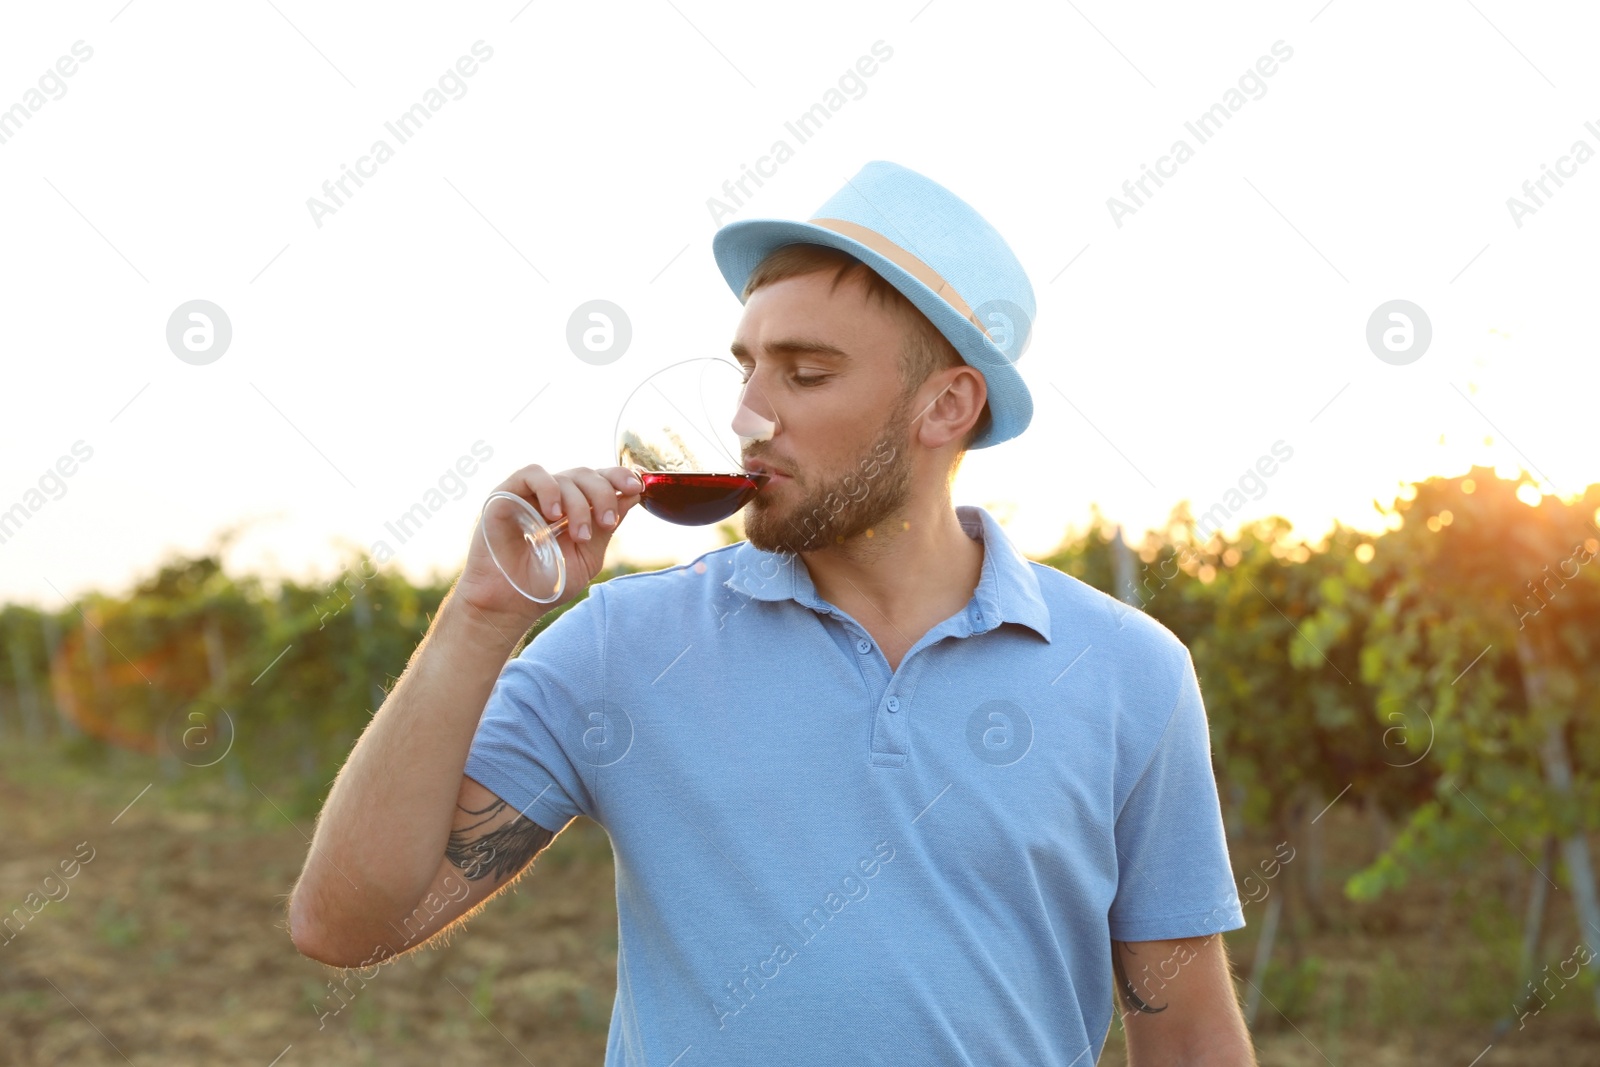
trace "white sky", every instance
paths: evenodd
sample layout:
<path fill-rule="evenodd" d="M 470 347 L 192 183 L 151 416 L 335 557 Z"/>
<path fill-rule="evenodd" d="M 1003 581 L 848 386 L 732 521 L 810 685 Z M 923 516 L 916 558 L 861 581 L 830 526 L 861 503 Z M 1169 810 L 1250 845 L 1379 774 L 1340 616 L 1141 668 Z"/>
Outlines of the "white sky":
<path fill-rule="evenodd" d="M 1237 520 L 1278 512 L 1315 536 L 1335 517 L 1369 526 L 1400 482 L 1483 462 L 1532 467 L 1568 494 L 1600 479 L 1593 316 L 1600 161 L 1587 161 L 1519 229 L 1505 202 L 1582 140 L 1600 151 L 1594 9 L 1505 3 L 1159 5 L 828 2 L 797 9 L 692 0 L 604 5 L 236 5 L 109 0 L 85 5 L 8 5 L 0 41 L 0 109 L 12 107 L 81 39 L 94 53 L 0 148 L 0 194 L 8 208 L 0 251 L 0 510 L 13 506 L 81 438 L 94 454 L 0 551 L 0 597 L 61 607 L 60 594 L 122 589 L 172 551 L 201 552 L 223 528 L 244 525 L 229 562 L 266 573 L 332 577 L 339 549 L 387 539 L 412 577 L 459 568 L 484 494 L 521 464 L 607 466 L 616 407 L 653 367 L 727 350 L 741 309 L 714 266 L 707 199 L 783 136 L 796 153 L 734 216 L 806 218 L 869 159 L 890 159 L 922 172 L 968 200 L 1006 236 L 1035 284 L 1039 321 L 1020 368 L 1035 397 L 1034 424 L 1019 440 L 968 455 L 957 501 L 992 506 L 1027 553 L 1044 554 L 1097 503 L 1135 531 L 1160 523 L 1179 499 L 1210 507 L 1280 438 L 1294 454 Z M 565 324 L 576 305 L 599 297 L 622 305 L 633 322 L 633 345 L 617 363 L 592 367 L 567 350 Z M 1432 347 L 1407 367 L 1381 363 L 1364 343 L 1368 315 L 1392 298 L 1415 301 L 1432 319 Z M 231 348 L 209 366 L 180 362 L 165 344 L 167 318 L 192 298 L 219 303 L 233 323 Z M 495 457 L 404 546 L 384 530 L 481 438 Z M 611 559 L 674 559 L 715 544 L 714 530 L 680 530 L 639 512 L 618 533 Z M 785 129 L 881 39 L 894 53 L 811 141 L 799 145 Z M 408 144 L 384 130 L 481 39 L 494 53 Z M 1281 39 L 1294 53 L 1206 144 L 1185 130 Z M 382 137 L 395 153 L 319 230 L 305 202 Z M 1182 137 L 1195 154 L 1119 229 L 1105 202 Z"/>

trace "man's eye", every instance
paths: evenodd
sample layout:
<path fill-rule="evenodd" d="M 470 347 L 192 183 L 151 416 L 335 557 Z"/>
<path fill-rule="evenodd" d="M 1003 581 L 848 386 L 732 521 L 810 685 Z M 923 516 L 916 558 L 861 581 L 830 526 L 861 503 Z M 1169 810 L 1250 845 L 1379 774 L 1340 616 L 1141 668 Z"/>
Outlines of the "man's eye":
<path fill-rule="evenodd" d="M 792 375 L 792 381 L 796 384 L 802 386 L 816 386 L 827 380 L 828 375 Z"/>

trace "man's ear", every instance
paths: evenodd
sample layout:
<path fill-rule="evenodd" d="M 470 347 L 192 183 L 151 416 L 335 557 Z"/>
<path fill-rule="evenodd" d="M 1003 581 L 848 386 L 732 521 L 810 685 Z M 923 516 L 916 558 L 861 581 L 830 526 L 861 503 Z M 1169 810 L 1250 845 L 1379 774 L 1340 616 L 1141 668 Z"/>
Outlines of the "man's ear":
<path fill-rule="evenodd" d="M 917 428 L 918 442 L 929 449 L 939 449 L 950 443 L 963 441 L 981 416 L 987 396 L 985 382 L 980 372 L 964 364 L 930 376 L 922 391 L 927 396 L 917 406 L 927 408 Z"/>

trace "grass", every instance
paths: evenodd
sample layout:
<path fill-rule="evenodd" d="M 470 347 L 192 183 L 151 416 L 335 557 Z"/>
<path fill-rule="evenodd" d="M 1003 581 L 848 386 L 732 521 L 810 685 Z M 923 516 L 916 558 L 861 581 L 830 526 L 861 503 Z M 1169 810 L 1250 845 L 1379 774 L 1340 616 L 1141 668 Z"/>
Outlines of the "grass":
<path fill-rule="evenodd" d="M 231 786 L 221 768 L 187 769 L 169 778 L 154 761 L 79 741 L 32 751 L 0 768 L 0 799 L 13 817 L 0 859 L 0 902 L 14 904 L 83 839 L 97 848 L 65 901 L 49 903 L 9 947 L 0 974 L 0 1015 L 8 1024 L 0 1064 L 120 1062 L 83 1020 L 87 1015 L 136 1062 L 266 1064 L 292 1042 L 304 1062 L 409 1064 L 517 1062 L 508 1040 L 541 1065 L 600 1063 L 615 989 L 617 930 L 610 838 L 587 818 L 573 821 L 525 878 L 448 941 L 387 964 L 319 1028 L 318 1009 L 342 974 L 295 954 L 283 928 L 283 900 L 305 856 L 305 837 L 328 783 L 301 783 L 292 776 Z M 1593 1062 L 1600 1035 L 1587 985 L 1572 982 L 1521 1029 L 1494 1039 L 1490 1026 L 1511 1011 L 1529 872 L 1503 845 L 1469 868 L 1422 879 L 1372 904 L 1350 903 L 1336 888 L 1370 859 L 1370 829 L 1351 805 L 1324 818 L 1323 925 L 1312 923 L 1294 863 L 1270 885 L 1286 902 L 1253 1033 L 1264 1065 L 1469 1063 L 1494 1042 L 1477 1067 Z M 1577 929 L 1568 893 L 1553 893 L 1539 962 L 1553 964 L 1570 956 Z M 1265 911 L 1260 901 L 1246 906 L 1247 927 L 1227 937 L 1236 973 L 1250 967 Z M 1229 842 L 1241 873 L 1273 851 L 1273 842 L 1246 834 Z M 1121 1034 L 1114 1022 L 1102 1064 L 1123 1063 Z"/>

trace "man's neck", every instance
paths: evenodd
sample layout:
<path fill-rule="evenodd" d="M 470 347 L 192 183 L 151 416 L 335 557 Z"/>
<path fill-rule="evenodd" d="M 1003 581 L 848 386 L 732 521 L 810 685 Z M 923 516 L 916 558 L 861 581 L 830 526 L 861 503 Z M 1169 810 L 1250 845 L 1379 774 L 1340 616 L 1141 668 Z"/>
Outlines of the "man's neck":
<path fill-rule="evenodd" d="M 912 501 L 905 510 L 886 521 L 883 528 L 874 528 L 870 537 L 863 534 L 846 543 L 801 554 L 819 597 L 849 613 L 875 634 L 883 629 L 897 634 L 907 648 L 925 632 L 964 607 L 976 589 L 982 569 L 984 546 L 964 533 L 947 494 L 925 502 Z"/>

